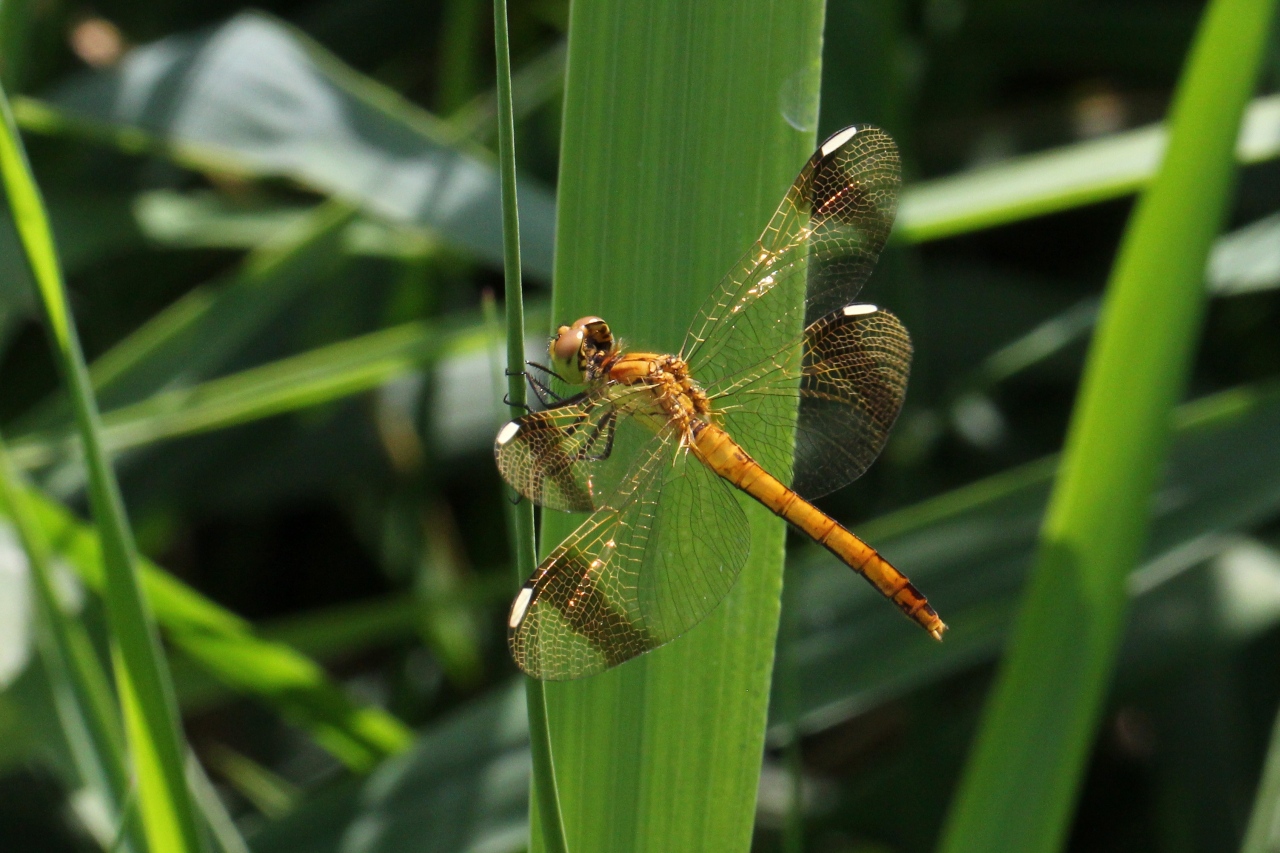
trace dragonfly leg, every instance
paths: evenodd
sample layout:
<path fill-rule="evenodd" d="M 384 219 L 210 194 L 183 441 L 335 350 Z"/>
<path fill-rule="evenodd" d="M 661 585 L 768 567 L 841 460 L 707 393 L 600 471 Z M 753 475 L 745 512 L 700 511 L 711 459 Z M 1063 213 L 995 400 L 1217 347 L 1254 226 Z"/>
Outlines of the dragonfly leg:
<path fill-rule="evenodd" d="M 520 403 L 516 403 L 510 400 L 510 394 L 504 394 L 503 399 L 503 403 L 509 407 L 523 409 L 526 414 L 530 413 L 532 410 L 529 406 Z"/>
<path fill-rule="evenodd" d="M 611 409 L 594 428 L 580 454 L 580 459 L 595 461 L 602 461 L 607 459 L 611 454 L 616 433 L 617 411 Z M 592 452 L 592 450 L 603 434 L 605 438 L 605 446 L 599 453 Z"/>
<path fill-rule="evenodd" d="M 539 363 L 530 361 L 525 363 L 526 365 L 534 368 L 563 382 L 568 382 L 565 379 L 553 370 Z"/>
<path fill-rule="evenodd" d="M 538 400 L 543 409 L 551 408 L 563 402 L 564 398 L 553 391 L 546 382 L 536 377 L 527 371 L 512 371 L 507 369 L 503 371 L 507 377 L 520 376 L 524 378 L 531 391 Z M 534 362 L 528 362 L 527 366 L 532 367 L 554 377 L 561 378 L 558 374 Z"/>

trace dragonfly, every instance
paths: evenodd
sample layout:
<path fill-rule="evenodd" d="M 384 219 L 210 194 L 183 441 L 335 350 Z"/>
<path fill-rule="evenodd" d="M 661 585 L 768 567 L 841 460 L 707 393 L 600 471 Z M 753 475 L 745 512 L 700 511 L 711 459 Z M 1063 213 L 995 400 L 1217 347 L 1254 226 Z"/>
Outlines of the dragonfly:
<path fill-rule="evenodd" d="M 534 678 L 560 681 L 596 674 L 670 642 L 705 618 L 729 592 L 748 556 L 751 530 L 739 495 L 754 499 L 835 555 L 937 640 L 947 627 L 917 588 L 879 553 L 810 502 L 862 476 L 883 449 L 906 394 L 912 348 L 908 332 L 891 311 L 855 300 L 891 231 L 901 182 L 899 152 L 891 137 L 879 128 L 853 126 L 829 136 L 804 165 L 763 232 L 707 298 L 676 355 L 630 350 L 618 340 L 605 320 L 591 315 L 559 328 L 549 345 L 545 380 L 525 374 L 535 393 L 547 406 L 505 424 L 496 435 L 495 456 L 500 474 L 520 496 L 551 510 L 591 514 L 539 564 L 518 592 L 508 616 L 509 649 L 518 667 Z"/>

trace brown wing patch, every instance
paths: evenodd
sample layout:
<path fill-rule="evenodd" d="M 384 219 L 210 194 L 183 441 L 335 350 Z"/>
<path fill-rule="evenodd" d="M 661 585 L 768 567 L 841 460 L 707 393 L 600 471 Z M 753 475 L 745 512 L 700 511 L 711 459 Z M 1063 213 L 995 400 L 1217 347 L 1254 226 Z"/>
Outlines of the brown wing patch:
<path fill-rule="evenodd" d="M 810 322 L 852 302 L 870 275 L 892 228 L 900 185 L 900 157 L 892 138 L 875 127 L 851 127 L 834 134 L 815 152 L 796 178 L 760 237 L 713 291 L 689 330 L 681 353 L 703 385 L 726 384 L 797 342 Z"/>
<path fill-rule="evenodd" d="M 738 378 L 738 385 L 709 388 L 714 408 L 723 412 L 724 427 L 764 468 L 807 498 L 821 497 L 860 477 L 880 454 L 903 403 L 913 349 L 907 331 L 892 313 L 871 305 L 848 305 L 814 321 L 806 329 L 802 343 Z M 795 444 L 790 441 L 791 424 L 795 424 Z"/>
<path fill-rule="evenodd" d="M 508 423 L 498 433 L 494 448 L 496 462 L 502 476 L 519 494 L 541 506 L 568 512 L 589 512 L 602 506 L 608 495 L 598 469 L 611 452 L 619 415 L 612 403 L 595 393 L 589 393 L 548 410 L 533 413 Z"/>
<path fill-rule="evenodd" d="M 894 314 L 870 305 L 850 305 L 817 320 L 806 329 L 804 362 L 801 383 L 793 489 L 809 498 L 827 494 L 861 476 L 881 453 L 902 406 L 909 376 L 912 347 L 908 333 Z"/>
<path fill-rule="evenodd" d="M 550 680 L 572 679 L 603 671 L 672 640 L 694 626 L 718 605 L 735 581 L 749 551 L 750 529 L 734 489 L 690 454 L 672 435 L 651 448 L 613 493 L 608 506 L 596 511 L 545 559 L 514 600 L 508 624 L 510 652 L 519 667 L 533 677 Z"/>
<path fill-rule="evenodd" d="M 521 591 L 513 604 L 509 624 L 509 644 L 513 658 L 521 669 L 536 678 L 553 679 L 582 675 L 609 668 L 660 645 L 641 625 L 634 624 L 623 611 L 611 603 L 598 586 L 605 560 L 589 557 L 573 547 L 559 549 L 543 563 Z"/>

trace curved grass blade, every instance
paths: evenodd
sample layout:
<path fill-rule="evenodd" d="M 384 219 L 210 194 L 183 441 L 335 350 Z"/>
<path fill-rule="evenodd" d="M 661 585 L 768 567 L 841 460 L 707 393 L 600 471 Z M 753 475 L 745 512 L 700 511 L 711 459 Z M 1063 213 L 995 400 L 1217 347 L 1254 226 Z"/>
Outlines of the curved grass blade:
<path fill-rule="evenodd" d="M 1063 461 L 1040 537 L 1039 555 L 1004 662 L 945 829 L 941 850 L 951 853 L 1003 850 L 1050 851 L 1061 847 L 1101 702 L 1116 658 L 1125 610 L 1124 585 L 1145 541 L 1150 498 L 1167 447 L 1173 406 L 1182 389 L 1205 299 L 1203 274 L 1211 245 L 1222 223 L 1234 176 L 1236 133 L 1256 76 L 1274 4 L 1268 0 L 1215 0 L 1206 12 L 1174 104 L 1169 145 L 1160 172 L 1133 215 L 1116 262 L 1069 431 Z"/>
<path fill-rule="evenodd" d="M 286 645 L 256 637 L 252 625 L 196 592 L 142 557 L 139 561 L 141 585 L 172 647 L 231 689 L 260 699 L 276 708 L 286 719 L 310 732 L 317 742 L 354 771 L 365 772 L 386 757 L 404 750 L 413 741 L 412 731 L 393 716 L 375 707 L 357 705 L 331 680 L 320 665 Z M 106 573 L 98 535 L 60 504 L 32 488 L 26 492 L 38 522 L 54 546 L 56 555 L 68 561 L 92 591 L 105 593 Z"/>
<path fill-rule="evenodd" d="M 52 550 L 12 464 L 7 448 L 0 440 L 0 498 L 19 535 L 28 558 L 35 613 L 35 636 L 52 690 L 55 710 L 81 782 L 107 805 L 108 817 L 120 827 L 119 849 L 128 853 L 141 853 L 147 849 L 135 821 L 129 819 L 128 807 L 130 786 L 128 760 L 106 678 L 82 624 L 66 615 L 53 583 Z"/>
<path fill-rule="evenodd" d="M 10 208 L 43 305 L 54 354 L 71 399 L 84 448 L 89 475 L 91 500 L 102 543 L 106 581 L 105 597 L 111 625 L 114 666 L 134 777 L 137 781 L 143 826 L 150 848 L 178 853 L 196 853 L 202 846 L 196 811 L 185 781 L 183 740 L 169 677 L 151 615 L 137 578 L 136 551 L 117 483 L 101 443 L 100 419 L 66 296 L 47 218 L 4 93 L 0 91 L 0 171 Z"/>

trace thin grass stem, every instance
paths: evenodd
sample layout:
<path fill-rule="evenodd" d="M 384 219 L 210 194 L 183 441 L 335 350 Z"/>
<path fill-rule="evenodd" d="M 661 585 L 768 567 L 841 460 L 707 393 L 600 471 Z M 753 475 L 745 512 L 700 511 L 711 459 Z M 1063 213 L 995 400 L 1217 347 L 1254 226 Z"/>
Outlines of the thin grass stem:
<path fill-rule="evenodd" d="M 524 377 L 524 327 L 515 162 L 514 123 L 511 92 L 511 73 L 506 0 L 494 0 L 495 45 L 497 64 L 499 166 L 502 189 L 505 291 L 507 335 L 508 399 L 513 411 L 520 411 L 527 401 Z M 526 679 L 526 693 L 533 765 L 534 793 L 539 819 L 530 825 L 540 826 L 544 848 L 552 853 L 566 853 L 567 847 L 554 771 L 543 684 L 535 679 Z M 533 506 L 529 501 L 523 500 L 512 507 L 517 585 L 532 575 L 536 566 L 536 549 Z"/>

